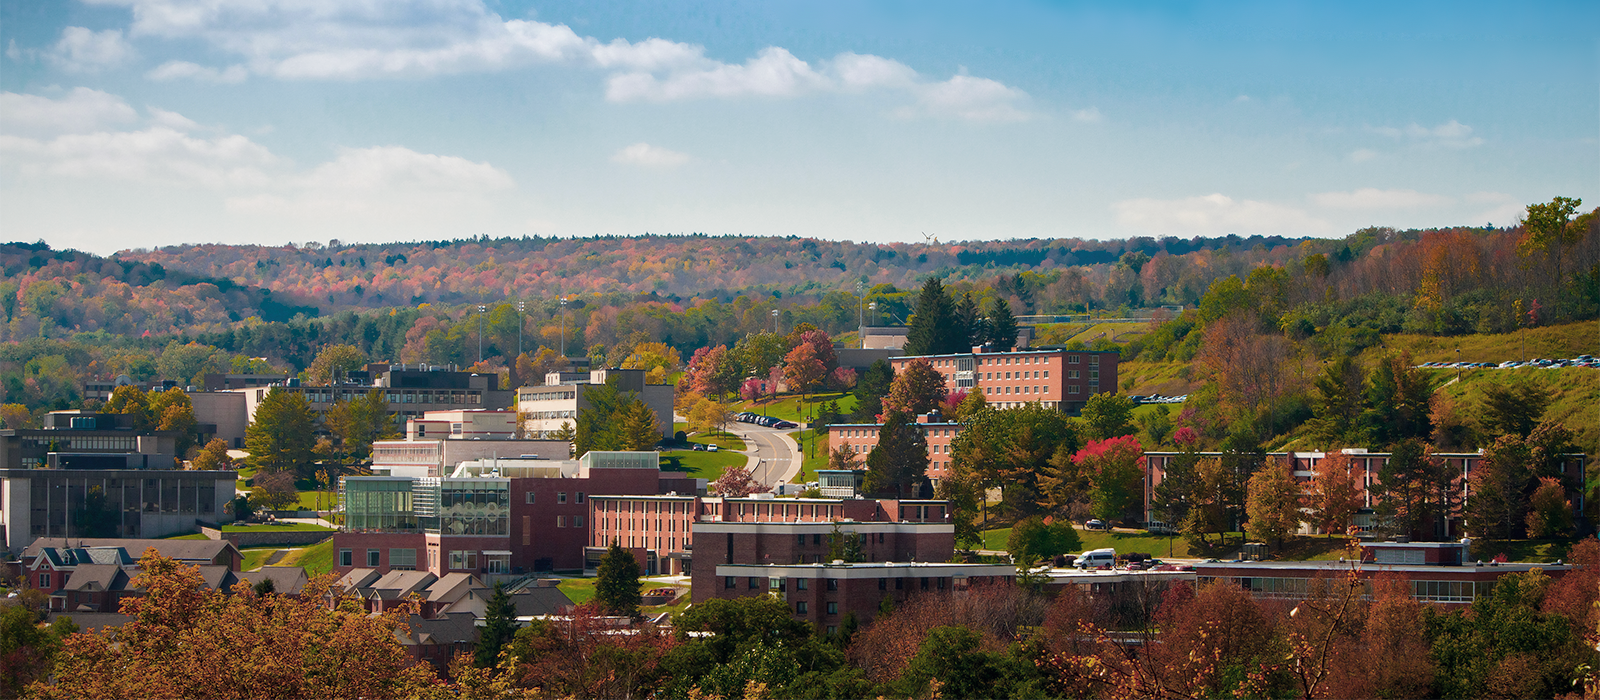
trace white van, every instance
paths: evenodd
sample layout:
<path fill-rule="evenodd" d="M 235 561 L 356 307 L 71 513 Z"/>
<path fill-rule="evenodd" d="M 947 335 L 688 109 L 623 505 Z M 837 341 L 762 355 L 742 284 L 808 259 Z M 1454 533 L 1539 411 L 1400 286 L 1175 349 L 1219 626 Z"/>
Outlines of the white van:
<path fill-rule="evenodd" d="M 1074 562 L 1074 566 L 1081 569 L 1092 569 L 1104 566 L 1115 566 L 1116 553 L 1114 548 L 1103 548 L 1087 551 L 1077 557 Z"/>

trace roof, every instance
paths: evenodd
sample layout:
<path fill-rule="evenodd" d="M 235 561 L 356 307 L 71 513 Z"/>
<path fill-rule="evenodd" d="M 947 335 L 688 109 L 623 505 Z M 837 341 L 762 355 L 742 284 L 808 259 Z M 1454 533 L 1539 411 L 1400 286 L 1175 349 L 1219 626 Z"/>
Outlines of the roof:
<path fill-rule="evenodd" d="M 335 583 L 329 592 L 347 593 L 358 590 L 369 588 L 371 584 L 379 579 L 380 575 L 375 569 L 365 568 L 356 568 L 349 571 Z"/>
<path fill-rule="evenodd" d="M 516 610 L 517 617 L 559 614 L 573 605 L 571 599 L 558 588 L 553 587 L 525 589 L 509 596 Z"/>
<path fill-rule="evenodd" d="M 395 570 L 386 574 L 370 585 L 370 589 L 376 597 L 388 600 L 400 599 L 413 593 L 421 593 L 431 584 L 436 581 L 437 577 L 427 571 L 411 571 Z"/>
<path fill-rule="evenodd" d="M 133 559 L 140 558 L 147 549 L 154 548 L 163 556 L 185 562 L 212 561 L 225 550 L 238 551 L 231 542 L 224 540 L 133 539 L 123 538 L 53 538 L 43 537 L 37 539 L 24 550 L 23 559 L 29 559 L 39 556 L 46 548 L 78 550 L 105 547 L 120 547 Z"/>
<path fill-rule="evenodd" d="M 448 613 L 442 617 L 434 619 L 426 619 L 416 615 L 411 615 L 408 620 L 410 635 L 400 639 L 401 643 L 408 646 L 417 645 L 438 645 L 477 642 L 479 632 L 476 622 L 476 616 L 470 613 Z"/>
<path fill-rule="evenodd" d="M 114 564 L 81 564 L 72 573 L 64 587 L 65 590 L 88 592 L 99 592 L 129 588 L 130 578 L 124 571 L 122 567 Z"/>
<path fill-rule="evenodd" d="M 273 592 L 284 595 L 300 595 L 308 581 L 308 575 L 303 567 L 295 566 L 265 566 L 257 571 L 239 573 L 238 578 L 254 587 L 264 580 L 272 580 Z"/>
<path fill-rule="evenodd" d="M 487 588 L 473 576 L 465 573 L 453 572 L 438 579 L 428 586 L 426 599 L 430 602 L 454 602 L 465 596 L 470 590 Z"/>
<path fill-rule="evenodd" d="M 230 590 L 239 580 L 236 574 L 228 566 L 216 565 L 199 565 L 198 569 L 208 588 L 224 591 Z"/>

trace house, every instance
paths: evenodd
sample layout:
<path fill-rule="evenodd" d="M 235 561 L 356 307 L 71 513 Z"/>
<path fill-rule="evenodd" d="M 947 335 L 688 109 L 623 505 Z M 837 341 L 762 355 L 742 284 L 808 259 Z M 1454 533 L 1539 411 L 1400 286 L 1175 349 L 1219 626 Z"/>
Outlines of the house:
<path fill-rule="evenodd" d="M 450 662 L 457 654 L 474 652 L 478 639 L 478 618 L 470 613 L 459 612 L 446 614 L 437 618 L 426 618 L 419 615 L 411 615 L 408 620 L 408 630 L 396 633 L 398 640 L 409 651 L 413 658 L 430 663 L 442 673 L 447 672 Z"/>
<path fill-rule="evenodd" d="M 271 592 L 287 596 L 299 596 L 307 585 L 309 578 L 304 568 L 297 566 L 263 566 L 260 570 L 251 572 L 241 572 L 236 575 L 239 581 L 249 584 L 253 588 L 270 581 L 272 587 Z"/>

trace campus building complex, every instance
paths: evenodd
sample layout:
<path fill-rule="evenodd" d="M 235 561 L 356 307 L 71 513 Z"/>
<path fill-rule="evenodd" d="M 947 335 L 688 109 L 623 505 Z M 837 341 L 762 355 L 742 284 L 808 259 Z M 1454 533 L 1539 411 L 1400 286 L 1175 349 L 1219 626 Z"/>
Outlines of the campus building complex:
<path fill-rule="evenodd" d="M 929 463 L 927 475 L 934 486 L 949 473 L 951 466 L 951 443 L 964 427 L 960 423 L 946 420 L 937 412 L 917 416 L 917 425 L 922 431 L 927 442 Z M 828 426 L 829 450 L 842 446 L 854 453 L 863 464 L 878 444 L 882 423 L 866 424 L 841 424 Z"/>
<path fill-rule="evenodd" d="M 1076 413 L 1093 394 L 1116 391 L 1119 353 L 1046 349 L 994 352 L 975 347 L 973 352 L 947 355 L 907 356 L 891 358 L 890 363 L 898 375 L 912 362 L 925 360 L 945 377 L 948 392 L 982 393 L 991 407 L 1009 408 L 1032 403 Z"/>
<path fill-rule="evenodd" d="M 516 392 L 500 388 L 498 374 L 456 371 L 448 367 L 421 365 L 413 366 L 376 363 L 359 372 L 351 372 L 326 387 L 304 385 L 296 379 L 288 379 L 279 384 L 227 390 L 245 394 L 247 418 L 253 422 L 257 406 L 274 390 L 302 394 L 315 412 L 325 412 L 338 402 L 357 400 L 376 388 L 383 392 L 390 413 L 404 417 L 419 416 L 429 411 L 464 409 L 505 409 L 511 407 Z"/>
<path fill-rule="evenodd" d="M 590 407 L 588 393 L 609 384 L 619 391 L 633 393 L 653 411 L 664 438 L 672 434 L 675 388 L 671 385 L 647 384 L 645 370 L 613 369 L 596 370 L 586 373 L 554 372 L 547 375 L 544 386 L 524 387 L 517 391 L 516 410 L 524 416 L 526 433 L 531 437 L 548 438 L 567 428 L 575 428 L 579 412 Z"/>

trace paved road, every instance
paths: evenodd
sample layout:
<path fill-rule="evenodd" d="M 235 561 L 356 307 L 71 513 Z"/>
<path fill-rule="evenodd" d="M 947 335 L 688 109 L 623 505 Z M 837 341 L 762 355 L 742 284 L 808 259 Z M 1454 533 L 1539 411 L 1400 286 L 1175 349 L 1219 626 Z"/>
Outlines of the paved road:
<path fill-rule="evenodd" d="M 729 427 L 747 442 L 748 467 L 757 482 L 767 487 L 786 482 L 799 472 L 801 466 L 793 443 L 785 431 L 749 424 L 740 424 Z"/>

